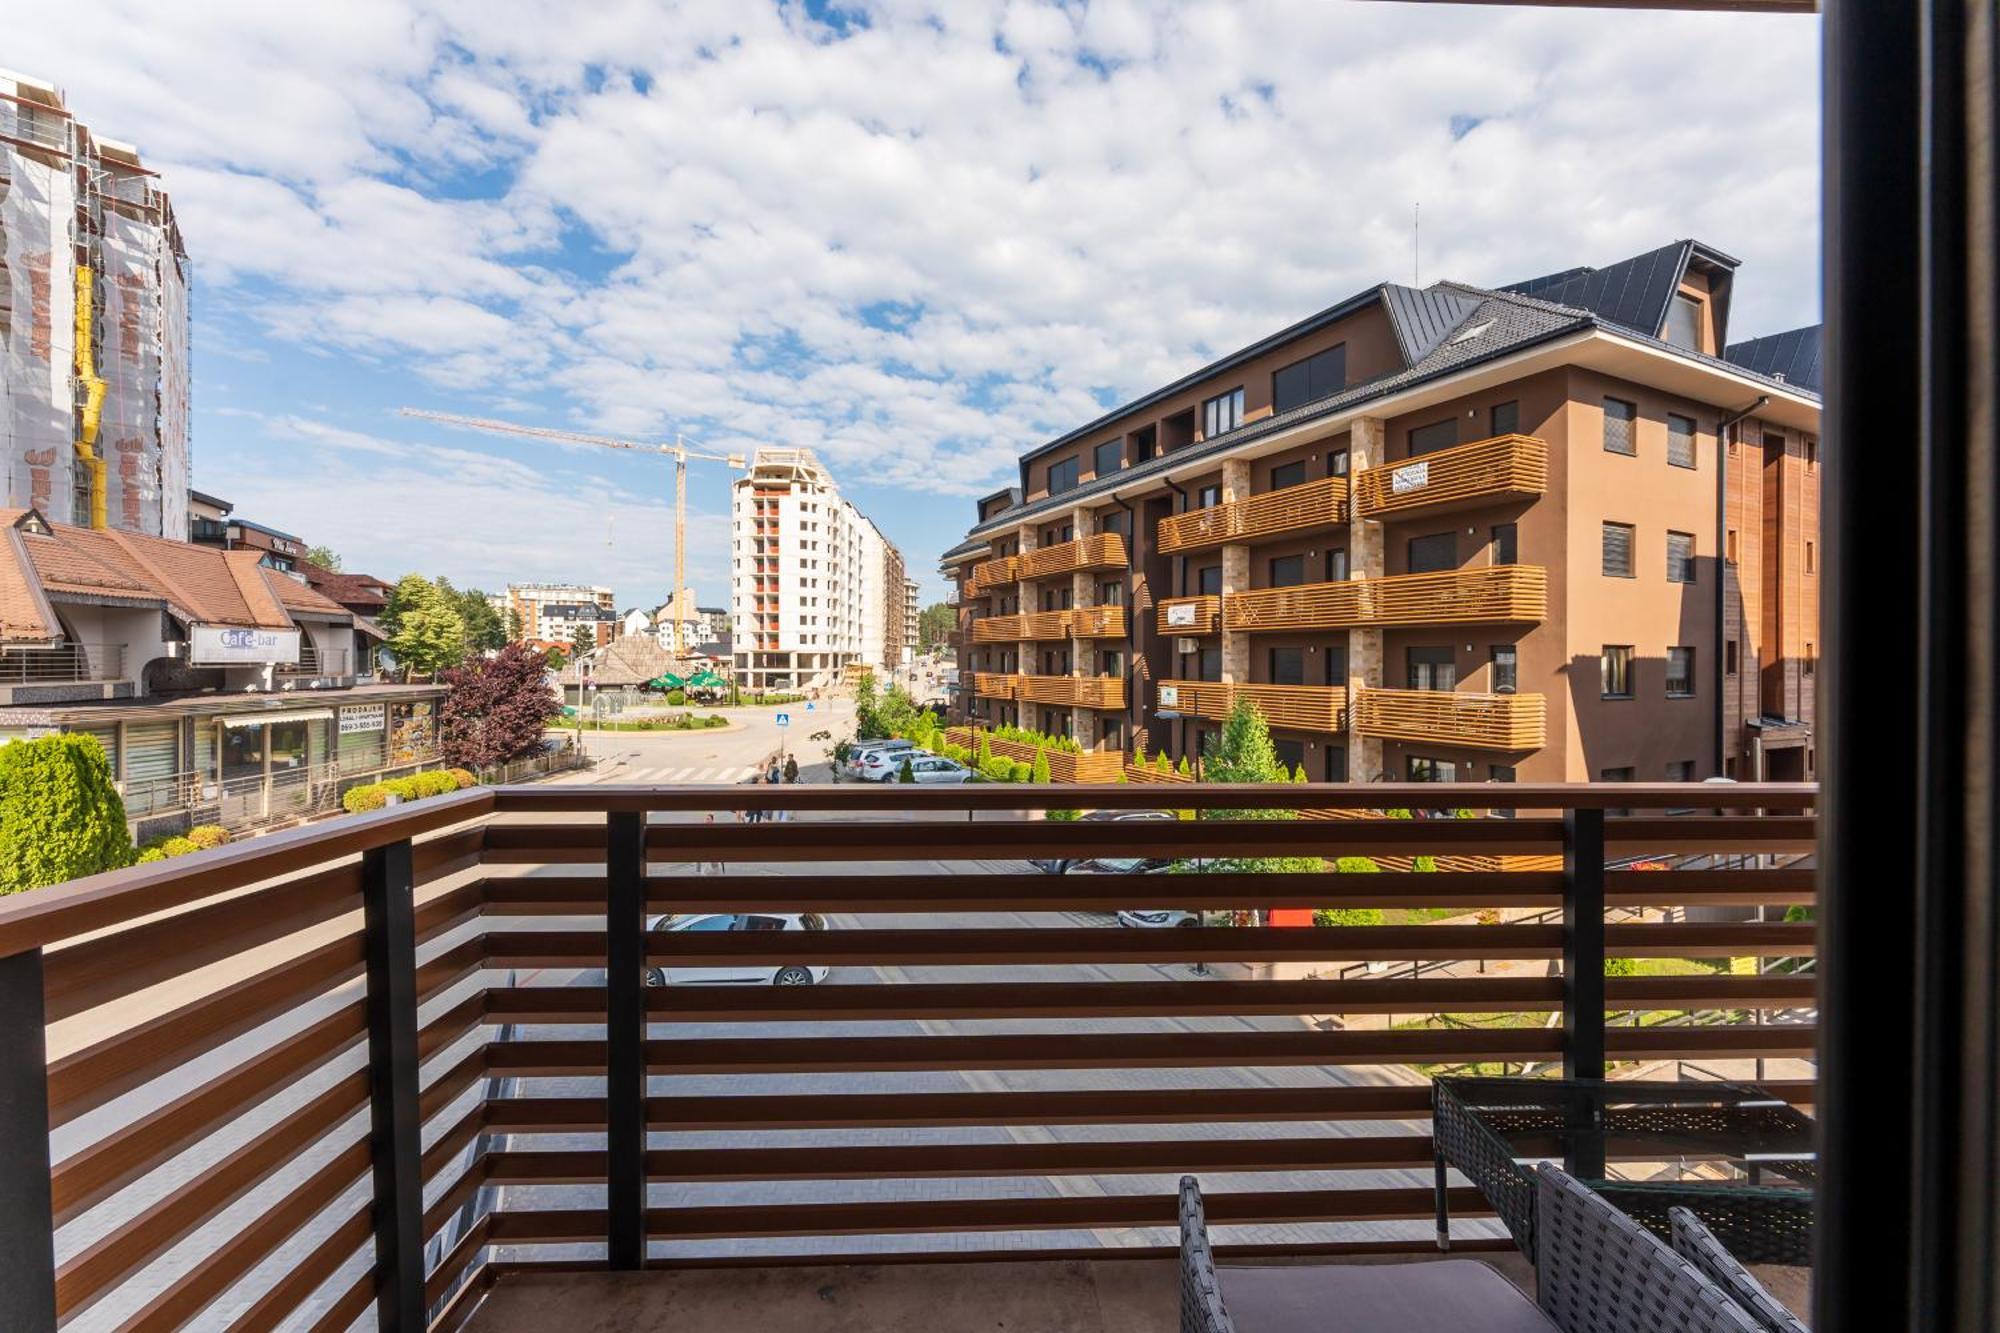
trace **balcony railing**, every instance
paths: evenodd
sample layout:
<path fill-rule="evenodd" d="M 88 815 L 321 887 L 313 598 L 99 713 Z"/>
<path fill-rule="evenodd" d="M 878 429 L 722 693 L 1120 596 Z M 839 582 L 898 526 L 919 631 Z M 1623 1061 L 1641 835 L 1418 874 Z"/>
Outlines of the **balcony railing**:
<path fill-rule="evenodd" d="M 1346 523 L 1349 517 L 1349 484 L 1346 476 L 1334 476 L 1162 519 L 1158 526 L 1158 549 L 1167 554 L 1191 552 L 1230 543 L 1247 542 L 1316 531 Z"/>
<path fill-rule="evenodd" d="M 974 673 L 974 693 L 980 696 L 1046 704 L 1112 709 L 1126 707 L 1125 680 L 1119 677 L 1086 677 L 1058 675 Z"/>
<path fill-rule="evenodd" d="M 320 648 L 311 644 L 301 644 L 300 659 L 296 664 L 278 664 L 276 674 L 283 676 L 344 676 L 352 673 L 352 649 L 340 648 Z"/>
<path fill-rule="evenodd" d="M 1010 555 L 983 562 L 973 567 L 968 585 L 968 595 L 979 596 L 1017 581 L 1019 574 L 1020 556 Z"/>
<path fill-rule="evenodd" d="M 1216 720 L 1226 719 L 1238 698 L 1249 698 L 1259 707 L 1269 725 L 1279 728 L 1336 734 L 1346 729 L 1345 711 L 1348 691 L 1342 686 L 1316 686 L 1164 680 L 1156 683 L 1155 708 Z"/>
<path fill-rule="evenodd" d="M 1449 690 L 1370 689 L 1362 692 L 1353 705 L 1354 726 L 1362 734 L 1379 738 L 1454 744 L 1480 748 L 1516 751 L 1536 749 L 1546 744 L 1546 705 L 1540 694 L 1512 694 Z"/>
<path fill-rule="evenodd" d="M 1559 871 L 1041 876 L 1018 857 L 1240 856 L 1248 825 L 1229 821 L 1048 822 L 1018 810 L 1150 807 L 1164 788 L 995 785 L 483 788 L 11 897 L 0 904 L 0 1035 L 9 1095 L 0 1099 L 0 1244 L 14 1324 L 43 1329 L 88 1312 L 93 1326 L 458 1328 L 517 1274 L 727 1258 L 885 1254 L 907 1262 L 963 1260 L 965 1244 L 1015 1257 L 1066 1251 L 1093 1228 L 1111 1245 L 1171 1254 L 1179 1174 L 1226 1176 L 1208 1206 L 1240 1243 L 1314 1254 L 1427 1250 L 1433 1201 L 1428 1072 L 1472 1063 L 1590 1075 L 1814 1054 L 1816 977 L 1810 970 L 1738 971 L 1729 960 L 1812 956 L 1811 922 L 1664 919 L 1659 910 L 1811 904 L 1815 871 L 1762 860 L 1811 849 L 1810 787 L 1702 787 L 1702 801 L 1751 813 L 1663 818 L 1651 812 L 1688 803 L 1685 785 L 1510 786 L 1522 819 L 1259 821 L 1259 852 L 1286 857 L 1557 856 Z M 1477 808 L 1494 796 L 1484 785 L 1174 786 L 1176 808 Z M 1280 910 L 1464 907 L 1440 923 L 1295 927 L 1259 923 Z M 830 970 L 816 986 L 643 986 L 648 969 Z M 825 929 L 648 931 L 653 913 L 813 914 Z M 1158 906 L 1166 883 L 1174 905 L 1247 924 L 1120 931 L 1105 913 Z M 1504 975 L 1340 975 L 1349 963 L 1528 962 Z M 1607 958 L 1714 960 L 1675 975 L 1605 975 Z M 1454 1219 L 1491 1215 L 1478 1191 L 1443 1181 Z M 1751 852 L 1747 869 L 1679 869 L 1684 857 Z M 703 817 L 737 809 L 792 810 L 794 821 L 753 824 Z M 1811 1080 L 1777 1078 L 1773 1093 L 1810 1105 Z M 1641 854 L 1670 868 L 1647 872 L 1605 866 Z M 1227 1030 L 1187 1030 L 1188 1015 L 1229 1019 Z M 746 1278 L 741 1323 L 756 1326 L 756 1297 Z M 1146 966 L 1201 961 L 1220 977 Z"/>
<path fill-rule="evenodd" d="M 1505 435 L 1432 452 L 1418 457 L 1365 470 L 1355 477 L 1356 512 L 1363 518 L 1383 518 L 1533 498 L 1542 495 L 1546 489 L 1547 447 L 1540 439 L 1521 435 Z"/>
<path fill-rule="evenodd" d="M 1125 609 L 1117 606 L 1070 609 L 1002 616 L 985 616 L 972 621 L 972 640 L 979 643 L 1053 640 L 1071 638 L 1123 638 L 1126 634 Z"/>
<path fill-rule="evenodd" d="M 126 647 L 122 644 L 66 642 L 45 648 L 10 649 L 0 653 L 0 686 L 46 683 L 74 683 L 125 679 Z"/>
<path fill-rule="evenodd" d="M 1124 537 L 1114 533 L 1100 533 L 1071 541 L 1039 548 L 1019 555 L 1019 579 L 1042 578 L 1080 570 L 1124 569 L 1128 562 Z"/>
<path fill-rule="evenodd" d="M 1539 566 L 1501 565 L 1449 571 L 1261 589 L 1228 595 L 1225 601 L 1225 624 L 1232 630 L 1322 629 L 1376 626 L 1500 623 L 1538 623 L 1546 617 L 1546 571 Z"/>
<path fill-rule="evenodd" d="M 1215 594 L 1161 600 L 1157 607 L 1157 626 L 1160 634 L 1194 636 L 1215 633 L 1221 629 L 1221 598 Z"/>

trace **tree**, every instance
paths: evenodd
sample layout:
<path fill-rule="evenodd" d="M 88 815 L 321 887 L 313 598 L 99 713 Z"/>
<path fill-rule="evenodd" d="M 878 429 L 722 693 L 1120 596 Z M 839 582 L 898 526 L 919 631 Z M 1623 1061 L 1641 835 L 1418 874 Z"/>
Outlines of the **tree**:
<path fill-rule="evenodd" d="M 329 571 L 338 572 L 342 569 L 343 562 L 339 554 L 324 544 L 315 544 L 309 548 L 305 558 L 311 563 Z"/>
<path fill-rule="evenodd" d="M 400 664 L 411 673 L 432 674 L 460 663 L 465 657 L 465 627 L 450 595 L 420 575 L 408 574 L 397 582 L 390 602 L 397 614 L 388 645 Z"/>
<path fill-rule="evenodd" d="M 486 768 L 534 754 L 541 747 L 548 722 L 560 712 L 560 701 L 546 682 L 547 661 L 543 653 L 519 644 L 507 644 L 494 657 L 476 657 L 442 675 L 448 690 L 439 711 L 439 747 L 447 764 L 473 769 Z"/>
<path fill-rule="evenodd" d="M 955 631 L 957 626 L 956 608 L 945 602 L 936 602 L 920 611 L 918 627 L 920 651 L 927 653 L 937 646 L 944 644 Z"/>
<path fill-rule="evenodd" d="M 898 775 L 898 783 L 912 784 L 916 782 L 911 759 L 906 755 L 901 762 Z"/>
<path fill-rule="evenodd" d="M 863 673 L 856 684 L 856 733 L 858 739 L 885 738 L 889 734 L 883 729 L 878 714 L 878 695 L 873 673 Z"/>
<path fill-rule="evenodd" d="M 1255 703 L 1247 697 L 1237 700 L 1216 739 L 1204 755 L 1203 778 L 1222 783 L 1291 784 L 1293 776 L 1277 758 L 1265 718 Z M 1209 871 L 1308 873 L 1323 871 L 1324 863 L 1320 857 L 1280 857 L 1272 858 L 1224 858 L 1203 863 Z M 1297 812 L 1287 809 L 1204 810 L 1199 818 L 1262 821 L 1295 820 Z"/>
<path fill-rule="evenodd" d="M 466 649 L 469 655 L 497 650 L 510 641 L 510 636 L 485 592 L 475 589 L 468 589 L 455 593 L 455 606 L 465 626 Z"/>
<path fill-rule="evenodd" d="M 574 655 L 578 657 L 595 650 L 598 645 L 594 626 L 580 623 L 574 631 L 572 637 L 572 647 Z"/>
<path fill-rule="evenodd" d="M 559 671 L 567 665 L 569 660 L 562 646 L 557 646 L 547 651 L 545 659 L 549 670 Z"/>
<path fill-rule="evenodd" d="M 1030 781 L 1035 784 L 1044 785 L 1051 783 L 1051 770 L 1044 748 L 1037 747 L 1032 764 Z"/>
<path fill-rule="evenodd" d="M 506 640 L 512 642 L 519 642 L 525 638 L 525 630 L 521 613 L 518 607 L 510 605 L 506 613 Z"/>
<path fill-rule="evenodd" d="M 97 738 L 83 735 L 52 735 L 0 745 L 0 894 L 16 893 L 132 864 L 134 853 L 122 800 L 114 784 L 109 763 Z"/>

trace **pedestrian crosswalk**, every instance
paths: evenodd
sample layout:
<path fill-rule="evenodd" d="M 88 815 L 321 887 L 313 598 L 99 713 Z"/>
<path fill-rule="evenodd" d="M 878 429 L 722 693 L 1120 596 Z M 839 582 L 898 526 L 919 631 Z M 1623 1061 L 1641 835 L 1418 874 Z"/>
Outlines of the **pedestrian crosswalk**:
<path fill-rule="evenodd" d="M 730 765 L 705 767 L 664 765 L 650 766 L 614 763 L 600 763 L 594 774 L 594 781 L 601 783 L 644 785 L 692 785 L 737 783 L 756 775 L 760 771 L 752 765 Z"/>

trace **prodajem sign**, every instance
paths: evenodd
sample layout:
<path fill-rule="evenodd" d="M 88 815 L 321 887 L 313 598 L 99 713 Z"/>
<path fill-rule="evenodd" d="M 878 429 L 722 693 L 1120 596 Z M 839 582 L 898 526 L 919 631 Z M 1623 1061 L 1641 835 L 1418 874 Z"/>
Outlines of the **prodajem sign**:
<path fill-rule="evenodd" d="M 195 665 L 231 665 L 295 664 L 299 661 L 301 633 L 298 629 L 271 629 L 196 625 L 191 628 L 190 662 Z"/>
<path fill-rule="evenodd" d="M 1166 622 L 1169 627 L 1181 627 L 1195 625 L 1197 617 L 1198 604 L 1190 602 L 1170 604 L 1166 607 Z"/>
<path fill-rule="evenodd" d="M 1400 494 L 1424 488 L 1428 483 L 1428 461 L 1421 461 L 1403 465 L 1394 469 L 1391 474 L 1391 493 Z"/>

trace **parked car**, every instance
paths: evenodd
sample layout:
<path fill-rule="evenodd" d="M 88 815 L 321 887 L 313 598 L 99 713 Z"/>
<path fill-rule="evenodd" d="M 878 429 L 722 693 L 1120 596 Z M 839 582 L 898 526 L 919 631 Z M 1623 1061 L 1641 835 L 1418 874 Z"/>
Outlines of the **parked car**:
<path fill-rule="evenodd" d="M 825 981 L 830 970 L 826 965 L 791 964 L 776 965 L 730 965 L 710 967 L 647 966 L 644 979 L 647 986 L 678 984 L 770 984 L 784 986 L 817 984 Z M 719 932 L 734 931 L 815 931 L 825 929 L 824 920 L 817 914 L 700 913 L 662 916 L 650 923 L 649 930 L 674 932 L 685 931 Z"/>
<path fill-rule="evenodd" d="M 915 742 L 904 739 L 877 739 L 857 743 L 850 752 L 845 767 L 846 774 L 851 778 L 861 778 L 865 763 L 870 755 L 881 752 L 907 752 L 916 750 Z"/>
<path fill-rule="evenodd" d="M 1039 858 L 1030 860 L 1030 864 L 1046 873 L 1061 874 L 1077 871 L 1087 873 L 1139 873 L 1162 870 L 1172 863 L 1170 859 L 1146 858 Z M 1172 821 L 1178 818 L 1172 812 L 1158 810 L 1098 810 L 1082 815 L 1082 822 Z"/>
<path fill-rule="evenodd" d="M 914 775 L 919 782 L 959 783 L 969 779 L 971 772 L 955 762 L 913 747 L 908 749 L 871 751 L 863 760 L 855 776 L 861 781 L 890 782 L 899 780 L 902 764 L 907 760 L 911 763 Z"/>
<path fill-rule="evenodd" d="M 1121 926 L 1148 928 L 1177 927 L 1194 927 L 1201 924 L 1199 914 L 1181 909 L 1127 909 L 1117 912 L 1117 918 Z"/>

